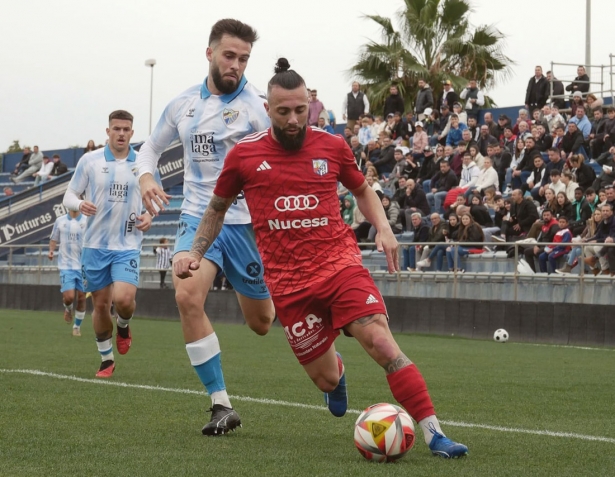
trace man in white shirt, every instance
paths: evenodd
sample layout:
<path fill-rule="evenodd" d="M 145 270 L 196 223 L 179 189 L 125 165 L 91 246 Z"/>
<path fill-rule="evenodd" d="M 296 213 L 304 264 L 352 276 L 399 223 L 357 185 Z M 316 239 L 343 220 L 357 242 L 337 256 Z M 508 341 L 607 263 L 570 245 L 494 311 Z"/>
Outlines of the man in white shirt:
<path fill-rule="evenodd" d="M 53 170 L 54 164 L 48 156 L 43 156 L 43 164 L 40 170 L 34 174 L 35 179 L 34 186 L 38 186 L 40 183 L 48 180 L 52 170 Z"/>

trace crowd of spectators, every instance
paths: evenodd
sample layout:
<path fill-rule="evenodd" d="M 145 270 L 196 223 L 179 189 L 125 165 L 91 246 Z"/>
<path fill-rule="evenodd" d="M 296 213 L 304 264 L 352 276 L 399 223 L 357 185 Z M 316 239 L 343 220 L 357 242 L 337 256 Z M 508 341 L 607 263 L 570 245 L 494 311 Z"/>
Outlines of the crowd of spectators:
<path fill-rule="evenodd" d="M 514 256 L 513 242 L 522 242 L 522 266 L 533 271 L 569 273 L 578 265 L 581 250 L 573 245 L 581 241 L 597 245 L 586 248 L 582 262 L 595 274 L 615 275 L 615 248 L 603 246 L 615 240 L 615 221 L 612 216 L 615 199 L 615 107 L 604 108 L 603 100 L 590 92 L 590 80 L 583 67 L 579 67 L 575 79 L 566 87 L 548 71 L 545 77 L 538 65 L 528 83 L 524 104 L 515 119 L 502 114 L 495 119 L 490 112 L 479 115 L 486 99 L 473 79 L 457 94 L 449 80 L 443 82 L 441 96 L 437 97 L 429 84 L 420 79 L 414 105 L 408 112 L 397 85 L 391 85 L 381 113 L 371 111 L 368 96 L 356 81 L 344 101 L 344 117 L 349 119 L 344 135 L 368 183 L 380 197 L 394 233 L 408 232 L 413 242 L 442 242 L 433 248 L 406 244 L 403 248 L 403 268 L 412 271 L 435 265 L 436 270 L 460 270 L 460 258 L 486 249 L 507 251 L 509 256 Z M 351 196 L 342 190 L 340 194 L 342 210 L 346 221 L 354 230 L 358 241 L 373 242 L 375 231 L 355 206 Z M 540 245 L 551 242 L 562 243 L 555 247 Z M 448 241 L 460 244 L 449 247 Z"/>

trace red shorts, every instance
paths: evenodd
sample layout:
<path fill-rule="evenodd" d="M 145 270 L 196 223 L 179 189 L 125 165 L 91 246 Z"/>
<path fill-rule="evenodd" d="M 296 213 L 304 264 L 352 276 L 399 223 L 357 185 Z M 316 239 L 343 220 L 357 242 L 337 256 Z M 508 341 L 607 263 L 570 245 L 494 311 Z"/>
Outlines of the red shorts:
<path fill-rule="evenodd" d="M 303 365 L 307 364 L 324 354 L 331 346 L 343 327 L 360 318 L 376 314 L 387 314 L 384 300 L 369 273 L 364 267 L 351 266 L 324 281 L 313 285 L 307 288 L 291 294 L 272 297 L 279 320 L 283 327 L 289 343 L 299 362 Z"/>

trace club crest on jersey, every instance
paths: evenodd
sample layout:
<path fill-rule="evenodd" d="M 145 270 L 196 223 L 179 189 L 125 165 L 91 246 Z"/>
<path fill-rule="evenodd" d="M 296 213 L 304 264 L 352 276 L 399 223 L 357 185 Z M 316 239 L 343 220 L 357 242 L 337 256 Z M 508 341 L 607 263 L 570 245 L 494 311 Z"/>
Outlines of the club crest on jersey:
<path fill-rule="evenodd" d="M 313 168 L 314 172 L 318 175 L 323 176 L 328 173 L 328 161 L 325 159 L 313 159 Z"/>
<path fill-rule="evenodd" d="M 238 118 L 239 112 L 231 109 L 224 109 L 223 112 L 223 119 L 226 125 L 229 126 Z"/>

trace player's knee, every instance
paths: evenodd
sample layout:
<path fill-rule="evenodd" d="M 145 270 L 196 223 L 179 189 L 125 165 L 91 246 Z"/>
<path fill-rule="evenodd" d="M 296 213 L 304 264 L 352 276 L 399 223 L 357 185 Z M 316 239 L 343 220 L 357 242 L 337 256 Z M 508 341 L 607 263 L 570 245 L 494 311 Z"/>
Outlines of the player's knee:
<path fill-rule="evenodd" d="M 69 295 L 64 295 L 63 300 L 64 304 L 68 306 L 72 305 L 74 300 L 74 297 Z"/>
<path fill-rule="evenodd" d="M 204 302 L 200 293 L 196 293 L 190 290 L 183 288 L 177 288 L 175 291 L 175 296 L 177 304 L 183 315 L 188 311 L 195 309 L 202 311 Z"/>
<path fill-rule="evenodd" d="M 248 325 L 252 331 L 261 336 L 266 335 L 269 331 L 271 327 L 273 321 L 273 317 L 265 316 L 267 315 L 261 315 L 257 317 L 247 321 Z"/>

